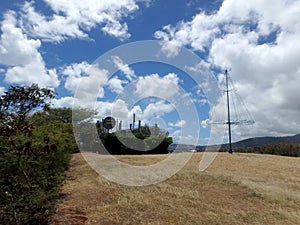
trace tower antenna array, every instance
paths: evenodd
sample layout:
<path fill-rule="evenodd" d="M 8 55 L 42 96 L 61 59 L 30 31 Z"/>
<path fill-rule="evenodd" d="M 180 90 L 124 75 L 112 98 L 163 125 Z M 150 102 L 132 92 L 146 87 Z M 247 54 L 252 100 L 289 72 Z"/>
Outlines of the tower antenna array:
<path fill-rule="evenodd" d="M 232 124 L 231 120 L 230 115 L 231 117 L 230 112 L 230 107 L 229 90 L 229 83 L 228 72 L 229 71 L 225 70 L 226 87 L 226 92 L 227 106 L 227 110 L 228 122 L 227 120 L 228 128 L 228 133 L 229 137 L 228 135 L 229 143 L 229 148 L 228 152 L 231 154 L 233 153 L 232 146 L 231 128 L 231 122 Z"/>
<path fill-rule="evenodd" d="M 226 91 L 225 89 L 226 97 L 227 119 L 227 121 L 215 121 L 209 122 L 210 125 L 215 124 L 226 124 L 228 127 L 228 151 L 231 155 L 233 153 L 232 138 L 232 126 L 235 125 L 250 125 L 254 124 L 254 121 L 251 116 L 241 98 L 234 88 L 234 86 L 232 80 L 231 80 L 229 75 L 228 70 L 225 70 L 225 81 Z M 230 92 L 234 92 L 232 93 L 230 95 Z M 238 110 L 237 106 L 239 106 Z M 232 108 L 233 105 L 233 110 Z"/>

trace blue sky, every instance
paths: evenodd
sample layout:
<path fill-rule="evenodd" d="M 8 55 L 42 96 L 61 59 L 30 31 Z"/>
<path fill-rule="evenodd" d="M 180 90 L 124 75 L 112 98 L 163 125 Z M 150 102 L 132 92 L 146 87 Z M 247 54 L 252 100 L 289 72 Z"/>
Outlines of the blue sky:
<path fill-rule="evenodd" d="M 205 71 L 209 71 L 219 86 L 208 85 L 220 94 L 224 88 L 223 70 L 228 69 L 237 91 L 243 100 L 256 124 L 249 126 L 239 126 L 233 128 L 234 140 L 257 136 L 276 136 L 300 133 L 300 87 L 300 42 L 300 1 L 274 0 L 271 5 L 269 0 L 228 0 L 224 1 L 187 0 L 93 0 L 79 1 L 57 0 L 45 0 L 43 1 L 2 1 L 0 5 L 0 94 L 10 85 L 28 85 L 35 82 L 41 86 L 53 88 L 58 94 L 53 107 L 72 107 L 74 98 L 79 97 L 82 101 L 82 106 L 92 105 L 99 113 L 98 117 L 104 117 L 113 112 L 127 127 L 133 113 L 145 123 L 152 125 L 157 123 L 171 134 L 176 142 L 203 144 L 209 142 L 211 126 L 206 126 L 208 120 L 225 120 L 224 98 L 211 103 L 205 81 Z M 196 76 L 201 82 L 193 80 L 193 75 L 173 66 L 157 62 L 145 62 L 130 64 L 126 58 L 137 53 L 128 51 L 123 58 L 116 54 L 110 56 L 110 61 L 117 72 L 113 74 L 99 66 L 99 60 L 113 49 L 118 48 L 123 45 L 146 40 L 160 41 L 162 54 L 171 60 L 180 56 L 182 47 L 199 57 Z M 123 98 L 130 91 L 137 96 Z M 87 99 L 96 91 L 97 99 Z M 216 127 L 226 133 L 225 126 Z M 78 94 L 78 87 L 83 85 L 82 92 Z M 133 105 L 128 104 L 133 99 L 137 99 Z M 187 59 L 186 68 L 189 63 Z"/>

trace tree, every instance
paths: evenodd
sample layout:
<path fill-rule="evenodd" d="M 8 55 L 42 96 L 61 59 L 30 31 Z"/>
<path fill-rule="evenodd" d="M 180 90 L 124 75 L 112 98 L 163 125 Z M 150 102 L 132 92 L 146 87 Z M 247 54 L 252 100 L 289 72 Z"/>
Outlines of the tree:
<path fill-rule="evenodd" d="M 16 86 L 12 86 L 1 96 L 0 101 L 0 136 L 5 137 L 10 137 L 20 132 L 26 136 L 31 134 L 32 125 L 28 119 L 28 114 L 35 110 L 42 110 L 47 111 L 50 105 L 49 101 L 55 97 L 55 94 L 52 90 L 44 88 L 40 88 L 35 83 L 31 86 L 26 86 L 22 87 Z"/>
<path fill-rule="evenodd" d="M 49 110 L 45 111 L 40 111 L 36 112 L 30 117 L 31 121 L 35 124 L 33 125 L 38 126 L 45 123 L 53 123 L 60 122 L 66 124 L 72 124 L 72 109 L 70 108 L 50 108 Z"/>
<path fill-rule="evenodd" d="M 35 113 L 30 117 L 30 121 L 31 121 L 35 128 L 33 131 L 33 138 L 37 144 L 39 142 L 41 143 L 43 139 L 51 140 L 52 142 L 56 144 L 59 148 L 71 153 L 78 152 L 78 148 L 75 140 L 73 132 L 72 117 L 72 108 L 55 108 L 53 109 L 49 109 L 47 112 L 41 111 Z"/>
<path fill-rule="evenodd" d="M 46 115 L 50 105 L 50 100 L 54 98 L 55 94 L 51 89 L 41 88 L 34 84 L 30 86 L 18 87 L 11 87 L 0 98 L 0 218 L 1 224 L 47 224 L 51 214 L 54 210 L 54 200 L 58 197 L 59 191 L 59 185 L 62 181 L 63 173 L 68 165 L 70 156 L 68 149 L 71 145 L 65 142 L 66 129 L 70 130 L 70 126 L 58 126 L 60 129 L 54 129 L 49 133 L 48 126 L 51 122 L 34 124 L 31 115 L 35 112 Z"/>

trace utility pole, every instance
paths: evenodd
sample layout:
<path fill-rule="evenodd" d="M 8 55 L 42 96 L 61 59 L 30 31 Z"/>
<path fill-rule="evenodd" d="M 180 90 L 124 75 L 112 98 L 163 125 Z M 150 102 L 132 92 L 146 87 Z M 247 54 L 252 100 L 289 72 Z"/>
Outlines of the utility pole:
<path fill-rule="evenodd" d="M 228 119 L 228 123 L 227 121 L 228 127 L 229 143 L 229 149 L 228 151 L 231 155 L 233 152 L 232 148 L 231 131 L 231 123 L 230 112 L 230 108 L 229 91 L 229 83 L 228 72 L 229 71 L 225 70 L 226 83 L 226 87 L 227 101 L 227 105 Z"/>

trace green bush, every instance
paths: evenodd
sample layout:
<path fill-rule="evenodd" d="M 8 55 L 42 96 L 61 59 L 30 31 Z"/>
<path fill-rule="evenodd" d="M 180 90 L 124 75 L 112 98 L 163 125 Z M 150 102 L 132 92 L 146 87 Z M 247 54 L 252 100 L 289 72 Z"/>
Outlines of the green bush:
<path fill-rule="evenodd" d="M 54 211 L 54 202 L 59 195 L 59 186 L 63 178 L 63 173 L 67 167 L 69 162 L 70 155 L 58 148 L 52 147 L 51 152 L 47 153 L 40 150 L 32 148 L 33 153 L 25 155 L 7 152 L 0 155 L 0 184 L 1 188 L 0 195 L 0 218 L 1 224 L 47 224 L 50 216 Z M 46 144 L 43 149 L 47 149 Z"/>
<path fill-rule="evenodd" d="M 54 97 L 54 93 L 50 90 L 44 88 L 40 88 L 36 85 L 22 87 L 10 87 L 4 95 L 0 97 L 0 213 L 0 224 L 48 224 L 51 215 L 54 211 L 54 203 L 59 195 L 59 188 L 63 178 L 63 174 L 69 165 L 70 153 L 77 150 L 75 140 L 72 134 L 72 128 L 70 115 L 71 110 L 49 110 L 49 101 Z M 36 110 L 42 110 L 41 112 L 30 115 Z"/>

